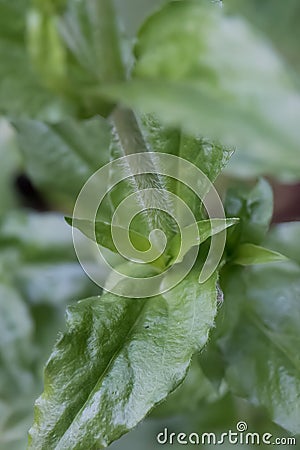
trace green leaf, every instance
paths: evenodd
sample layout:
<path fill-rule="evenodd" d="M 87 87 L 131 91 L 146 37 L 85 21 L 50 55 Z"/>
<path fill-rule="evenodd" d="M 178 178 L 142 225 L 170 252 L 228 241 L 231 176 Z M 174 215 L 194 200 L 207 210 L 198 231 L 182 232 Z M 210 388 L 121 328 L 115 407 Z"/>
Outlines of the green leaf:
<path fill-rule="evenodd" d="M 1 448 L 14 448 L 17 450 L 26 446 L 26 434 L 31 420 L 32 410 L 32 402 L 38 392 L 36 386 L 38 385 L 36 376 L 32 370 L 32 366 L 36 357 L 36 350 L 33 337 L 34 325 L 29 309 L 16 289 L 7 283 L 2 281 L 2 274 L 0 270 L 0 328 L 1 332 L 0 355 L 0 409 L 1 413 L 0 426 L 0 444 Z"/>
<path fill-rule="evenodd" d="M 222 334 L 218 341 L 222 351 L 226 369 L 226 376 L 228 384 L 233 393 L 248 400 L 253 404 L 264 406 L 274 422 L 296 435 L 300 432 L 300 414 L 299 410 L 300 380 L 299 335 L 300 305 L 299 297 L 300 287 L 300 269 L 295 263 L 287 262 L 280 264 L 249 268 L 245 272 L 241 268 L 226 274 L 221 280 L 225 296 L 225 300 L 217 326 L 221 324 Z"/>
<path fill-rule="evenodd" d="M 194 275 L 187 278 L 177 287 L 165 295 L 143 300 L 135 300 L 116 297 L 110 294 L 81 301 L 69 309 L 68 314 L 67 331 L 57 344 L 47 366 L 45 374 L 45 392 L 37 402 L 34 425 L 30 432 L 29 449 L 54 449 L 65 448 L 72 449 L 103 448 L 135 426 L 155 405 L 161 401 L 181 383 L 185 376 L 193 353 L 201 349 L 207 341 L 209 329 L 213 324 L 216 307 L 216 277 L 212 278 L 200 287 Z"/>
<path fill-rule="evenodd" d="M 8 285 L 14 287 L 18 294 L 31 310 L 35 321 L 35 328 L 38 338 L 39 346 L 43 347 L 40 342 L 50 341 L 51 348 L 46 346 L 46 351 L 50 351 L 57 331 L 63 326 L 63 316 L 66 305 L 81 297 L 98 293 L 99 289 L 88 279 L 78 263 L 73 246 L 72 237 L 69 229 L 62 217 L 54 213 L 26 213 L 18 211 L 7 214 L 3 217 L 0 223 L 0 278 Z M 82 242 L 85 252 L 84 257 L 86 262 L 93 265 L 93 257 L 86 246 L 86 242 Z M 45 347 L 41 352 L 43 365 L 46 358 Z M 47 310 L 47 321 L 42 317 Z M 40 318 L 44 324 L 40 327 Z"/>
<path fill-rule="evenodd" d="M 182 133 L 181 137 L 178 157 L 179 156 L 191 162 L 201 169 L 202 171 L 209 179 L 213 183 L 217 178 L 229 161 L 234 152 L 232 148 L 226 147 L 217 142 L 212 142 L 198 134 L 194 136 L 184 135 Z"/>
<path fill-rule="evenodd" d="M 26 50 L 26 15 L 29 4 L 28 0 L 17 0 L 13 2 L 6 0 L 1 0 L 0 5 L 0 57 L 1 61 L 0 76 L 1 83 L 0 92 L 0 112 L 14 116 L 20 116 L 40 117 L 44 119 L 56 120 L 63 115 L 70 113 L 72 109 L 70 105 L 51 94 L 42 86 L 37 76 L 30 63 L 30 60 Z"/>
<path fill-rule="evenodd" d="M 34 355 L 32 351 L 32 346 L 33 324 L 28 309 L 22 299 L 17 292 L 7 284 L 1 283 L 0 288 L 1 332 L 0 359 L 1 397 L 1 399 L 8 399 L 17 392 L 21 394 L 33 388 L 34 382 L 30 368 Z"/>
<path fill-rule="evenodd" d="M 17 132 L 18 144 L 24 156 L 26 171 L 34 183 L 46 196 L 63 204 L 64 208 L 70 210 L 74 205 L 76 198 L 87 179 L 98 169 L 109 161 L 109 148 L 111 136 L 111 129 L 107 122 L 99 116 L 86 121 L 78 121 L 71 119 L 55 124 L 45 123 L 34 120 L 21 119 L 13 121 Z"/>
<path fill-rule="evenodd" d="M 111 224 L 105 222 L 97 221 L 94 224 L 92 221 L 81 219 L 73 219 L 67 217 L 66 220 L 68 224 L 77 228 L 85 235 L 90 239 L 97 242 L 100 245 L 112 251 L 117 253 L 118 251 L 115 246 L 114 241 L 112 235 L 112 231 L 121 235 L 127 235 L 128 231 L 124 228 L 116 226 L 112 226 Z M 142 235 L 138 233 L 133 230 L 129 230 L 130 239 L 134 247 L 140 251 L 144 251 L 148 250 L 151 245 L 149 241 Z"/>
<path fill-rule="evenodd" d="M 258 0 L 228 0 L 223 4 L 229 11 L 244 15 L 249 21 L 255 25 L 260 32 L 265 34 L 272 42 L 287 61 L 299 71 L 300 69 L 300 60 L 297 42 L 298 44 L 300 37 L 299 25 L 300 13 L 299 1 L 295 0 L 287 0 L 283 2 L 280 0 L 265 0 L 263 4 Z"/>
<path fill-rule="evenodd" d="M 148 16 L 163 5 L 165 3 L 169 0 L 115 0 L 114 2 L 119 19 L 122 24 L 126 34 L 130 38 L 134 37 L 136 33 L 147 16 Z"/>
<path fill-rule="evenodd" d="M 12 209 L 16 206 L 17 200 L 17 195 L 13 188 L 13 184 L 16 174 L 20 170 L 21 164 L 21 159 L 17 148 L 12 129 L 5 120 L 0 120 L 0 156 L 1 160 L 0 173 L 0 189 L 1 193 L 0 208 L 0 216 L 8 210 Z"/>
<path fill-rule="evenodd" d="M 29 304 L 33 305 L 46 303 L 64 308 L 68 302 L 72 302 L 74 298 L 94 292 L 89 282 L 77 261 L 70 231 L 62 217 L 55 213 L 26 213 L 19 211 L 14 211 L 5 215 L 0 222 L 0 246 L 1 250 L 0 263 L 0 275 L 3 271 L 3 278 L 16 287 Z M 79 244 L 85 247 L 84 259 L 92 264 L 93 258 L 84 240 Z"/>
<path fill-rule="evenodd" d="M 64 41 L 79 66 L 83 68 L 87 74 L 94 78 L 95 83 L 114 80 L 119 80 L 123 78 L 123 70 L 119 44 L 119 38 L 113 4 L 110 0 L 92 0 L 88 3 L 82 0 L 76 2 L 68 1 L 66 10 L 62 16 L 59 28 Z M 108 40 L 110 45 L 107 45 Z"/>
<path fill-rule="evenodd" d="M 73 303 L 75 299 L 99 293 L 99 289 L 87 278 L 77 261 L 73 247 L 71 233 L 63 218 L 54 213 L 28 213 L 20 211 L 12 211 L 1 216 L 0 227 L 0 326 L 1 332 L 0 357 L 0 447 L 18 450 L 26 448 L 27 433 L 33 418 L 33 402 L 42 390 L 42 371 L 52 347 L 57 338 L 58 331 L 64 329 L 64 313 L 67 304 Z M 86 260 L 92 264 L 92 258 L 86 249 Z"/>
<path fill-rule="evenodd" d="M 169 263 L 174 263 L 174 259 L 176 263 L 181 262 L 186 254 L 192 247 L 203 243 L 210 237 L 223 231 L 239 222 L 239 219 L 235 218 L 229 219 L 218 219 L 204 220 L 197 223 L 199 238 L 195 235 L 195 229 L 193 225 L 183 228 L 182 233 L 176 234 L 173 238 L 170 243 L 170 254 L 172 255 L 172 259 Z"/>
<path fill-rule="evenodd" d="M 277 252 L 268 249 L 263 247 L 248 243 L 244 243 L 239 246 L 233 259 L 233 263 L 246 266 L 249 265 L 264 264 L 270 262 L 281 262 L 288 259 L 285 256 Z"/>
<path fill-rule="evenodd" d="M 45 260 L 49 262 L 53 260 L 57 261 L 63 259 L 66 261 L 70 261 L 74 260 L 74 250 L 72 244 L 72 238 L 67 226 L 65 224 L 63 218 L 56 213 L 47 213 L 41 214 L 34 212 L 27 213 L 20 210 L 16 210 L 8 213 L 0 219 L 0 244 L 2 248 L 15 248 L 21 253 L 23 261 L 37 261 Z"/>
<path fill-rule="evenodd" d="M 231 250 L 234 251 L 239 242 L 243 243 L 247 242 L 249 243 L 260 244 L 264 238 L 269 228 L 273 213 L 273 195 L 272 188 L 266 180 L 260 179 L 254 187 L 249 187 L 242 185 L 230 188 L 227 193 L 225 201 L 225 211 L 227 216 L 232 217 L 240 217 L 240 222 L 234 231 L 234 235 L 230 236 L 228 244 Z"/>
<path fill-rule="evenodd" d="M 292 222 L 279 224 L 273 226 L 268 234 L 266 239 L 264 243 L 270 249 L 284 253 L 286 256 L 300 264 L 300 255 L 298 243 L 300 242 L 300 222 Z"/>
<path fill-rule="evenodd" d="M 112 159 L 143 151 L 160 152 L 175 155 L 190 161 L 197 167 L 213 182 L 217 177 L 230 158 L 232 150 L 199 136 L 189 136 L 177 129 L 166 127 L 153 115 L 144 115 L 140 117 L 134 114 L 129 110 L 122 108 L 117 108 L 113 114 L 114 138 L 111 147 Z M 147 187 L 158 187 L 169 190 L 182 199 L 190 208 L 197 220 L 203 219 L 204 215 L 201 209 L 201 200 L 186 186 L 176 179 L 168 177 L 150 175 L 139 177 L 131 177 L 131 168 L 127 165 L 123 168 L 125 176 L 130 177 L 129 181 L 123 182 L 111 192 L 111 199 L 114 206 L 118 205 L 120 201 L 132 193 Z M 154 229 L 163 227 L 165 233 L 169 238 L 171 234 L 178 232 L 177 226 L 167 217 L 163 216 L 161 211 L 149 211 L 137 225 L 136 230 L 143 234 L 148 233 Z M 174 213 L 172 206 L 162 190 L 161 195 L 161 206 L 168 204 L 170 213 Z M 155 162 L 153 159 L 153 166 L 154 172 L 158 172 L 160 168 L 155 166 Z M 178 163 L 178 177 L 180 180 L 180 163 Z M 145 207 L 142 198 L 141 205 Z"/>
<path fill-rule="evenodd" d="M 80 266 L 77 261 L 71 262 L 62 260 L 55 263 L 53 262 L 27 263 L 25 267 L 20 268 L 15 277 L 17 286 L 24 297 L 33 307 L 43 304 L 44 305 L 48 304 L 58 308 L 62 311 L 66 306 L 74 301 L 74 298 L 78 299 L 92 293 L 100 292 L 99 288 L 92 285 Z"/>
<path fill-rule="evenodd" d="M 213 183 L 226 165 L 232 156 L 233 150 L 221 145 L 216 142 L 212 142 L 205 138 L 199 135 L 190 136 L 177 129 L 171 128 L 167 128 L 156 118 L 152 115 L 146 115 L 141 117 L 141 126 L 147 143 L 153 151 L 172 154 L 180 157 L 190 162 L 200 169 L 209 179 Z M 201 207 L 201 200 L 192 191 L 177 180 L 171 179 L 166 179 L 166 184 L 169 189 L 186 203 L 194 214 L 197 220 L 202 220 L 205 216 Z M 180 178 L 180 164 L 178 164 L 178 178 Z"/>
<path fill-rule="evenodd" d="M 38 340 L 37 348 L 33 353 L 37 356 L 39 369 L 44 365 L 47 355 L 53 345 L 57 331 L 63 328 L 64 311 L 67 305 L 82 297 L 99 293 L 99 289 L 88 279 L 78 263 L 73 246 L 72 238 L 69 228 L 64 222 L 63 217 L 53 213 L 26 213 L 18 211 L 4 215 L 0 223 L 0 278 L 9 286 L 13 286 L 18 295 L 31 311 L 34 322 L 35 336 Z M 83 244 L 85 262 L 93 265 L 93 256 L 84 241 Z"/>
<path fill-rule="evenodd" d="M 162 206 L 168 205 L 170 215 L 173 211 L 172 206 L 166 193 L 167 183 L 166 177 L 162 177 L 158 175 L 159 169 L 157 162 L 154 158 L 151 162 L 150 173 L 134 176 L 132 168 L 128 160 L 124 160 L 122 169 L 123 177 L 123 181 L 116 186 L 110 193 L 110 199 L 115 209 L 120 202 L 131 194 L 136 194 L 136 200 L 143 213 L 137 215 L 135 226 L 136 231 L 148 236 L 151 231 L 157 228 L 163 229 L 166 236 L 170 236 L 176 229 L 173 221 L 168 214 L 163 214 L 161 210 L 157 209 L 151 209 L 145 200 L 143 193 L 143 189 L 152 188 L 161 189 L 161 193 L 158 200 Z M 113 138 L 110 150 L 112 160 L 135 153 L 159 151 L 164 147 L 168 153 L 172 147 L 172 143 L 177 141 L 177 132 L 174 136 L 161 126 L 158 126 L 154 135 L 151 120 L 149 128 L 145 117 L 143 126 L 137 115 L 130 110 L 123 108 L 116 108 L 112 116 L 113 126 Z"/>
<path fill-rule="evenodd" d="M 172 127 L 166 127 L 155 115 L 147 114 L 140 117 L 140 125 L 146 142 L 153 151 L 173 154 L 189 161 L 202 170 L 203 173 L 208 177 L 211 182 L 214 182 L 223 169 L 228 163 L 233 153 L 233 149 L 224 146 L 217 142 L 212 142 L 197 133 L 193 136 L 184 134 L 182 131 Z"/>
<path fill-rule="evenodd" d="M 257 32 L 269 39 L 271 43 L 290 66 L 291 69 L 296 69 L 295 76 L 295 81 L 298 82 L 298 76 L 300 69 L 300 61 L 298 47 L 298 43 L 300 38 L 299 25 L 300 13 L 299 2 L 296 0 L 287 0 L 283 2 L 280 0 L 265 0 L 263 3 L 258 0 L 227 0 L 224 3 L 224 8 L 230 12 L 239 14 L 245 16 L 251 23 L 256 28 Z M 249 152 L 246 154 L 242 152 L 236 152 L 228 167 L 228 173 L 237 177 L 247 177 L 249 178 L 268 173 L 272 173 L 272 160 L 257 161 L 256 157 Z M 288 178 L 299 179 L 299 176 L 293 177 L 286 177 L 283 170 L 279 168 L 273 173 L 284 181 Z"/>
<path fill-rule="evenodd" d="M 200 354 L 198 358 L 198 362 L 206 378 L 210 381 L 211 385 L 215 388 L 215 391 L 219 393 L 219 397 L 225 394 L 229 391 L 225 379 L 225 371 L 223 358 L 220 350 L 216 344 L 215 336 L 219 331 L 219 326 L 218 329 L 214 329 L 210 336 L 210 340 L 204 351 Z"/>
<path fill-rule="evenodd" d="M 28 50 L 33 64 L 45 86 L 77 106 L 77 112 L 80 117 L 90 117 L 97 114 L 107 116 L 113 106 L 90 94 L 87 90 L 100 85 L 104 82 L 119 81 L 124 78 L 124 72 L 121 54 L 121 40 L 119 35 L 118 24 L 113 5 L 110 0 L 91 0 L 87 2 L 83 0 L 75 1 L 65 1 L 63 5 L 46 5 L 41 2 L 36 2 L 35 8 L 28 12 Z"/>
<path fill-rule="evenodd" d="M 153 410 L 151 417 L 157 418 L 158 417 L 172 417 L 185 414 L 197 414 L 198 410 L 203 406 L 203 400 L 212 401 L 216 399 L 217 395 L 210 381 L 206 378 L 197 361 L 193 358 L 192 362 L 186 377 L 182 384 L 161 404 Z"/>
<path fill-rule="evenodd" d="M 90 117 L 100 113 L 107 115 L 111 109 L 111 104 L 97 98 L 87 92 L 87 88 L 96 87 L 104 81 L 120 80 L 124 78 L 124 71 L 120 54 L 121 41 L 113 6 L 111 0 L 100 0 L 68 2 L 46 2 L 35 1 L 33 6 L 26 0 L 12 3 L 7 0 L 2 0 L 0 4 L 1 25 L 0 42 L 0 55 L 2 63 L 0 71 L 1 86 L 0 93 L 0 110 L 12 116 L 20 116 L 38 117 L 45 120 L 57 121 L 66 116 L 73 115 L 83 117 Z M 2 20 L 5 24 L 2 28 Z"/>
<path fill-rule="evenodd" d="M 144 113 L 155 113 L 164 123 L 181 127 L 190 134 L 198 133 L 223 142 L 230 146 L 238 146 L 241 153 L 245 152 L 262 165 L 268 160 L 268 173 L 298 177 L 300 172 L 299 157 L 299 134 L 296 129 L 300 119 L 300 96 L 293 85 L 287 69 L 270 45 L 245 22 L 241 18 L 226 16 L 220 7 L 207 7 L 199 1 L 171 2 L 160 11 L 152 16 L 141 29 L 136 49 L 137 60 L 134 72 L 134 79 L 125 83 L 108 86 L 99 93 L 107 98 L 120 101 Z"/>
<path fill-rule="evenodd" d="M 47 87 L 52 88 L 58 87 L 64 82 L 64 78 L 66 74 L 66 52 L 61 42 L 56 25 L 56 16 L 45 13 L 41 13 L 37 8 L 33 8 L 28 11 L 27 24 L 27 32 L 28 52 L 32 62 L 43 82 Z M 49 5 L 45 10 L 50 9 Z"/>
<path fill-rule="evenodd" d="M 201 244 L 213 235 L 217 234 L 238 223 L 239 219 L 232 218 L 230 219 L 218 219 L 204 220 L 197 223 L 199 239 L 195 236 L 195 231 L 192 225 L 182 229 L 182 234 L 176 234 L 171 240 L 166 251 L 166 256 L 169 260 L 168 265 L 181 262 L 191 247 Z M 124 227 L 113 226 L 108 223 L 97 221 L 94 224 L 92 221 L 81 219 L 74 219 L 67 217 L 65 219 L 68 224 L 77 228 L 86 236 L 100 245 L 118 254 L 111 232 L 126 236 L 128 232 Z M 130 239 L 134 247 L 140 251 L 147 251 L 151 245 L 148 239 L 140 233 L 130 229 L 129 232 Z"/>

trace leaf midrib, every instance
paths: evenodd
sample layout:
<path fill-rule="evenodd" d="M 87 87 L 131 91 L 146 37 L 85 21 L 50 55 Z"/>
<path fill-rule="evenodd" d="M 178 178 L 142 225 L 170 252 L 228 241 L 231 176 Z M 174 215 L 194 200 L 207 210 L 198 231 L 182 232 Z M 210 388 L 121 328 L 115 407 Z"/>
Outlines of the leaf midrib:
<path fill-rule="evenodd" d="M 85 408 L 91 398 L 98 387 L 102 382 L 112 366 L 115 361 L 120 354 L 125 345 L 128 341 L 133 332 L 139 323 L 141 319 L 142 314 L 151 299 L 147 299 L 144 303 L 139 312 L 134 322 L 128 331 L 125 337 L 117 348 L 104 369 L 98 378 L 94 386 L 91 390 L 87 398 L 76 414 L 73 418 L 71 423 L 68 426 L 68 427 L 63 434 L 59 439 L 55 445 L 58 446 L 63 439 L 66 434 L 76 420 L 76 419 L 81 413 Z M 103 434 L 102 437 L 103 440 Z"/>

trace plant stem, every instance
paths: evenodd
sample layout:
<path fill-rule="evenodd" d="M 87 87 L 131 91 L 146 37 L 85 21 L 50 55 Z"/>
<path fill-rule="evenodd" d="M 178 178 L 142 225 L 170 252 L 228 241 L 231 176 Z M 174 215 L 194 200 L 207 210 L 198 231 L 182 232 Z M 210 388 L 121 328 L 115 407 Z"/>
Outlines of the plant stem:
<path fill-rule="evenodd" d="M 129 181 L 134 192 L 139 193 L 138 200 L 141 207 L 141 211 L 145 211 L 143 215 L 148 236 L 153 229 L 162 229 L 168 239 L 173 233 L 172 225 L 167 216 L 162 214 L 159 210 L 164 210 L 170 202 L 168 196 L 165 191 L 165 183 L 156 166 L 155 158 L 150 157 L 147 163 L 147 173 L 139 175 L 134 175 L 135 171 L 134 167 L 131 167 L 129 161 L 124 161 L 124 166 L 128 175 L 132 175 Z M 119 142 L 121 149 L 121 154 L 125 156 L 152 151 L 147 144 L 143 136 L 136 118 L 132 110 L 117 106 L 111 116 L 113 122 L 115 134 Z M 147 195 L 143 195 L 143 190 L 152 188 L 156 189 Z M 165 264 L 165 258 L 161 257 L 158 262 L 160 267 Z M 157 246 L 159 249 L 159 243 L 157 240 Z M 169 209 L 171 213 L 172 204 Z"/>
<path fill-rule="evenodd" d="M 113 124 L 115 135 L 118 141 L 123 156 L 151 151 L 144 138 L 134 112 L 130 109 L 117 105 L 111 113 L 111 119 Z M 166 196 L 163 190 L 164 186 L 161 176 L 158 175 L 154 158 L 149 165 L 149 174 L 139 176 L 135 176 L 134 168 L 130 167 L 128 161 L 124 163 L 126 166 L 126 172 L 131 175 L 130 182 L 133 188 L 134 192 L 138 193 L 148 188 L 161 188 L 161 194 L 156 197 L 156 202 L 161 201 L 162 207 L 166 205 Z M 153 230 L 157 228 L 162 228 L 167 236 L 171 233 L 170 225 L 167 220 L 163 220 L 158 210 L 151 209 L 151 200 L 145 201 L 144 195 L 139 195 L 138 199 L 142 211 L 144 211 L 145 225 L 147 226 L 148 234 Z M 115 72 L 122 73 L 122 78 L 125 79 L 125 70 L 123 66 L 117 39 L 117 29 L 112 27 L 112 31 L 106 26 L 106 33 L 107 37 L 112 33 L 111 39 L 114 44 L 113 47 L 108 46 L 109 52 L 108 58 L 111 66 L 110 69 L 114 76 Z M 113 10 L 110 0 L 102 0 L 102 3 L 109 23 L 115 23 Z"/>
<path fill-rule="evenodd" d="M 120 142 L 124 155 L 128 155 L 136 153 L 147 152 L 148 150 L 147 146 L 140 129 L 136 119 L 135 115 L 132 110 L 118 106 L 114 110 L 111 116 L 117 133 L 119 138 Z"/>

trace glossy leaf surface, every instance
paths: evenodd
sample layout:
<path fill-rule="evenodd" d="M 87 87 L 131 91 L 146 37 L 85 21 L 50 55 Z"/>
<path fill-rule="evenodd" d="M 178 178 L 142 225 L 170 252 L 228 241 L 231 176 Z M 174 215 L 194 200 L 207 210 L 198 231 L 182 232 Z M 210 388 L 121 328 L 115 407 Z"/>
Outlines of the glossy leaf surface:
<path fill-rule="evenodd" d="M 213 323 L 216 310 L 215 276 L 205 284 L 200 286 L 195 278 L 190 276 L 177 288 L 162 296 L 144 300 L 121 299 L 110 294 L 85 300 L 69 309 L 67 331 L 58 343 L 48 363 L 45 374 L 45 392 L 37 402 L 34 425 L 31 430 L 29 448 L 36 449 L 62 449 L 66 447 L 70 449 L 102 448 L 134 427 L 153 407 L 175 389 L 185 376 L 193 353 L 203 347 L 207 340 L 209 330 Z"/>

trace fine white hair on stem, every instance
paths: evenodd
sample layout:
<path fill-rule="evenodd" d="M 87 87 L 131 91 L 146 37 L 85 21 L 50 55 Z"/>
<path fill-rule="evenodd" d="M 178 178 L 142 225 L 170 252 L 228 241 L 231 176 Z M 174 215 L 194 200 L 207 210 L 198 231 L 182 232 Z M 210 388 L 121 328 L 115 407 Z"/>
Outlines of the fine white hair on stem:
<path fill-rule="evenodd" d="M 143 216 L 148 226 L 148 231 L 158 228 L 163 230 L 166 234 L 174 229 L 174 222 L 168 214 L 162 215 L 158 210 L 167 208 L 171 216 L 174 208 L 167 193 L 167 187 L 164 177 L 160 175 L 155 156 L 145 141 L 133 112 L 128 110 L 119 108 L 113 114 L 113 158 L 124 156 L 135 153 L 151 152 L 151 158 L 142 161 L 144 172 L 150 172 L 142 175 L 133 175 L 139 170 L 139 157 L 135 163 L 135 167 L 131 167 L 127 159 L 122 160 L 120 167 L 133 191 L 140 194 L 137 197 L 142 211 L 146 211 Z M 143 194 L 143 190 L 152 188 L 146 195 Z"/>

